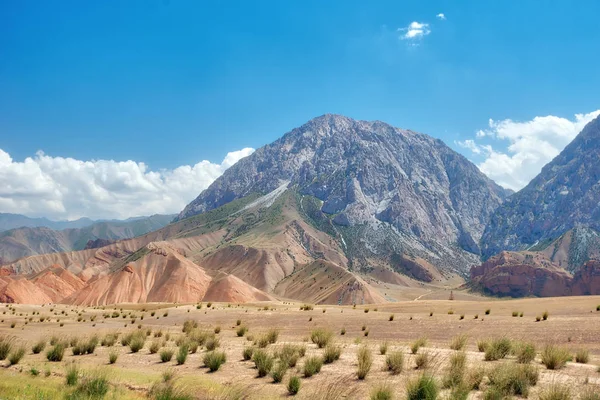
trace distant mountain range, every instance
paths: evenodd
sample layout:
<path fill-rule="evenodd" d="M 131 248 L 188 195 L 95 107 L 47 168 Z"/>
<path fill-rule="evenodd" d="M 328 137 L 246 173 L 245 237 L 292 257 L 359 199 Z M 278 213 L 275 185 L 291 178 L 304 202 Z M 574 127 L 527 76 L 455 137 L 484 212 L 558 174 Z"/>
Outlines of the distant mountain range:
<path fill-rule="evenodd" d="M 236 163 L 195 199 L 169 225 L 169 215 L 157 222 L 140 220 L 106 228 L 106 223 L 57 232 L 44 228 L 11 230 L 0 238 L 0 252 L 5 251 L 13 259 L 21 253 L 49 253 L 19 259 L 0 268 L 0 301 L 33 302 L 60 302 L 89 305 L 147 301 L 190 302 L 209 300 L 244 302 L 280 298 L 326 304 L 378 303 L 390 300 L 383 287 L 428 287 L 436 291 L 466 280 L 473 289 L 496 295 L 537 296 L 600 293 L 600 234 L 600 119 L 594 121 L 523 190 L 515 194 L 500 187 L 480 172 L 476 166 L 435 138 L 379 122 L 358 121 L 338 115 L 325 115 L 312 120 Z"/>
<path fill-rule="evenodd" d="M 80 219 L 76 221 L 56 222 L 45 219 L 33 219 L 23 216 L 12 214 L 1 214 L 0 219 L 5 227 L 15 223 L 27 223 L 34 226 L 15 228 L 0 232 L 0 264 L 11 262 L 20 258 L 39 254 L 54 253 L 82 250 L 88 247 L 99 247 L 114 241 L 136 237 L 161 228 L 169 223 L 175 215 L 156 215 L 148 217 L 133 218 L 122 221 L 117 220 L 105 221 L 94 221 L 87 219 Z M 52 229 L 46 226 L 34 225 L 39 223 L 55 226 L 80 226 L 59 230 Z"/>

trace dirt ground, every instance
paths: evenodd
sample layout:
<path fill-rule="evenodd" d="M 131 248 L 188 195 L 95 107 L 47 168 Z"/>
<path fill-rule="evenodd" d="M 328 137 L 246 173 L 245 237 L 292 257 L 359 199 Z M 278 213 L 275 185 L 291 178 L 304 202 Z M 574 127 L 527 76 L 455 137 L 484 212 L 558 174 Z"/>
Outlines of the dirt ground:
<path fill-rule="evenodd" d="M 175 371 L 180 383 L 201 399 L 236 398 L 236 393 L 247 399 L 279 399 L 288 397 L 286 381 L 275 385 L 270 377 L 258 378 L 253 362 L 242 360 L 242 350 L 253 343 L 235 334 L 237 319 L 249 328 L 248 335 L 258 336 L 269 328 L 277 328 L 280 333 L 277 343 L 268 346 L 266 350 L 278 348 L 283 343 L 307 344 L 307 356 L 323 354 L 309 339 L 311 330 L 325 327 L 334 332 L 334 340 L 342 346 L 341 359 L 331 364 L 325 364 L 319 374 L 302 380 L 302 387 L 296 399 L 326 399 L 331 398 L 368 399 L 373 388 L 383 384 L 392 388 L 396 399 L 405 398 L 405 386 L 410 377 L 418 375 L 409 345 L 417 338 L 425 337 L 429 340 L 424 350 L 433 357 L 431 372 L 437 376 L 442 376 L 450 354 L 449 341 L 461 333 L 469 337 L 466 353 L 471 367 L 479 365 L 489 369 L 502 362 L 514 363 L 514 356 L 501 361 L 486 362 L 477 348 L 477 341 L 505 336 L 511 339 L 535 343 L 538 354 L 546 343 L 567 347 L 572 351 L 582 348 L 590 350 L 591 360 L 586 364 L 569 362 L 566 367 L 557 371 L 548 371 L 540 362 L 539 353 L 533 364 L 540 370 L 540 380 L 530 393 L 529 398 L 537 398 L 539 392 L 552 383 L 563 382 L 572 388 L 572 399 L 583 387 L 600 384 L 600 312 L 595 311 L 600 302 L 600 296 L 507 300 L 458 300 L 470 296 L 457 293 L 456 300 L 430 300 L 425 296 L 420 299 L 381 305 L 339 306 L 315 306 L 313 310 L 302 311 L 297 303 L 277 302 L 250 304 L 214 304 L 197 309 L 195 305 L 144 304 L 86 308 L 63 305 L 0 305 L 0 335 L 15 336 L 18 343 L 27 344 L 27 353 L 19 364 L 0 368 L 0 398 L 53 398 L 51 394 L 44 397 L 40 395 L 45 387 L 60 386 L 64 380 L 65 366 L 74 360 L 84 371 L 101 368 L 109 374 L 111 383 L 120 390 L 113 398 L 144 398 L 151 385 L 159 380 L 165 369 Z M 113 332 L 127 333 L 142 328 L 171 334 L 171 340 L 165 345 L 177 350 L 174 340 L 181 334 L 184 320 L 196 319 L 201 329 L 213 330 L 219 325 L 221 348 L 227 354 L 227 361 L 218 372 L 210 373 L 202 365 L 203 349 L 189 356 L 185 364 L 177 366 L 175 361 L 161 364 L 158 354 L 150 354 L 148 348 L 153 339 L 152 334 L 141 351 L 136 354 L 118 343 L 112 348 L 98 346 L 92 355 L 74 356 L 68 348 L 61 363 L 52 363 L 46 360 L 45 351 L 32 355 L 31 346 L 41 338 L 49 339 L 54 335 L 61 339 L 77 336 L 81 338 Z M 405 370 L 398 376 L 383 370 L 386 356 L 379 353 L 379 345 L 388 341 L 389 351 L 402 350 L 405 355 Z M 372 351 L 374 363 L 369 374 L 363 381 L 356 378 L 357 363 L 356 351 L 365 344 Z M 120 353 L 115 365 L 108 365 L 108 352 L 115 349 Z M 469 399 L 483 399 L 482 391 L 472 391 Z M 20 385 L 41 389 L 31 391 L 18 391 Z M 104 314 L 116 312 L 122 315 L 116 318 L 104 318 Z M 549 316 L 546 321 L 535 322 L 546 310 Z M 31 368 L 43 371 L 39 376 L 32 377 Z M 512 317 L 513 311 L 524 316 Z"/>

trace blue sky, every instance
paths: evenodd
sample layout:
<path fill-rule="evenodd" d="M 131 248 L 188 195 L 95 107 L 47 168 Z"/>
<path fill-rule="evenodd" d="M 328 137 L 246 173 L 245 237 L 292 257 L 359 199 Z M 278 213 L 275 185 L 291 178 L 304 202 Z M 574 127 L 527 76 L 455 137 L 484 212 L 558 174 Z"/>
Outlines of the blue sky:
<path fill-rule="evenodd" d="M 153 1 L 14 1 L 0 3 L 0 148 L 12 164 L 20 164 L 40 150 L 50 157 L 69 157 L 79 161 L 102 160 L 145 162 L 146 171 L 172 170 L 207 160 L 224 169 L 222 161 L 228 152 L 262 146 L 312 118 L 325 113 L 339 113 L 358 119 L 376 119 L 436 136 L 482 166 L 493 152 L 514 159 L 511 149 L 523 134 L 504 136 L 488 121 L 534 121 L 535 117 L 553 116 L 578 128 L 576 114 L 589 114 L 600 108 L 598 100 L 600 54 L 599 1 L 426 1 Z M 79 214 L 58 208 L 45 213 L 69 218 Z M 415 21 L 422 34 L 407 39 L 408 27 Z M 20 209 L 16 205 L 0 199 L 0 211 Z M 508 176 L 505 186 L 523 186 Z"/>

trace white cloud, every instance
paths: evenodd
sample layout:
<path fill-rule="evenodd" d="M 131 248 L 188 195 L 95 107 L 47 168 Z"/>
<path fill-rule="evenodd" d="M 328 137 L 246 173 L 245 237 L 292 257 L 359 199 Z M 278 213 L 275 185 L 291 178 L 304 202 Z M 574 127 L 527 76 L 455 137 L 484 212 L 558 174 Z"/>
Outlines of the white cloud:
<path fill-rule="evenodd" d="M 43 216 L 53 219 L 73 219 L 81 217 L 117 219 L 159 213 L 177 213 L 226 170 L 240 159 L 251 154 L 255 149 L 245 149 L 228 153 L 220 165 L 204 160 L 192 166 L 186 165 L 170 170 L 151 171 L 146 164 L 133 161 L 118 162 L 110 160 L 100 160 L 84 161 L 71 158 L 52 157 L 40 151 L 33 157 L 28 157 L 22 162 L 14 161 L 8 153 L 0 149 L 0 212 L 7 212 L 23 214 L 31 216 Z"/>
<path fill-rule="evenodd" d="M 416 21 L 412 21 L 407 27 L 398 29 L 399 32 L 403 32 L 402 39 L 412 40 L 421 38 L 431 33 L 429 28 L 429 24 L 425 23 L 421 23 Z"/>
<path fill-rule="evenodd" d="M 525 186 L 541 171 L 542 167 L 555 157 L 572 141 L 588 122 L 600 115 L 600 109 L 586 114 L 576 114 L 573 120 L 555 116 L 536 117 L 529 121 L 519 122 L 508 119 L 499 121 L 489 120 L 487 129 L 476 132 L 477 140 L 489 139 L 502 140 L 508 143 L 506 151 L 499 151 L 488 145 L 481 145 L 470 139 L 456 143 L 460 146 L 469 150 L 476 155 L 484 155 L 486 159 L 478 164 L 479 169 L 502 186 L 515 190 L 519 190 Z"/>
<path fill-rule="evenodd" d="M 444 13 L 440 13 L 436 15 L 437 18 L 441 20 L 446 20 L 446 17 Z"/>

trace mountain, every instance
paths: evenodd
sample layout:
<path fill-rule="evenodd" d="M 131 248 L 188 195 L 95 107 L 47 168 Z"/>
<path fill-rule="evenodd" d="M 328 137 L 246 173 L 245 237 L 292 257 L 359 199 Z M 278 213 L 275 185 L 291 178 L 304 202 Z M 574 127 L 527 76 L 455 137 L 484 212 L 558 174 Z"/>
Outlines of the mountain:
<path fill-rule="evenodd" d="M 575 227 L 585 227 L 600 231 L 600 116 L 586 125 L 576 138 L 523 189 L 509 198 L 493 214 L 480 241 L 484 260 L 504 250 L 516 251 L 551 242 Z"/>
<path fill-rule="evenodd" d="M 11 262 L 20 258 L 38 254 L 73 251 L 103 246 L 114 241 L 136 237 L 161 228 L 168 224 L 173 219 L 174 215 L 155 215 L 148 217 L 129 219 L 125 221 L 108 221 L 96 222 L 82 228 L 72 228 L 61 230 L 55 230 L 45 227 L 23 227 L 0 232 L 0 265 Z"/>
<path fill-rule="evenodd" d="M 82 218 L 72 221 L 52 221 L 45 218 L 31 218 L 20 214 L 0 213 L 0 232 L 21 227 L 46 227 L 55 230 L 59 230 L 71 228 L 80 228 L 88 226 L 94 223 L 94 221 L 88 218 Z"/>
<path fill-rule="evenodd" d="M 478 244 L 489 216 L 504 200 L 509 193 L 486 177 L 468 160 L 448 147 L 441 141 L 420 133 L 396 128 L 382 122 L 357 121 L 338 115 L 323 115 L 288 133 L 273 143 L 259 149 L 230 168 L 181 212 L 178 220 L 202 213 L 253 194 L 263 195 L 291 190 L 305 199 L 330 232 L 342 245 L 352 267 L 362 268 L 371 265 L 376 258 L 402 269 L 410 269 L 414 259 L 423 260 L 419 265 L 430 264 L 442 271 L 466 274 L 469 265 L 477 261 L 480 250 Z"/>

